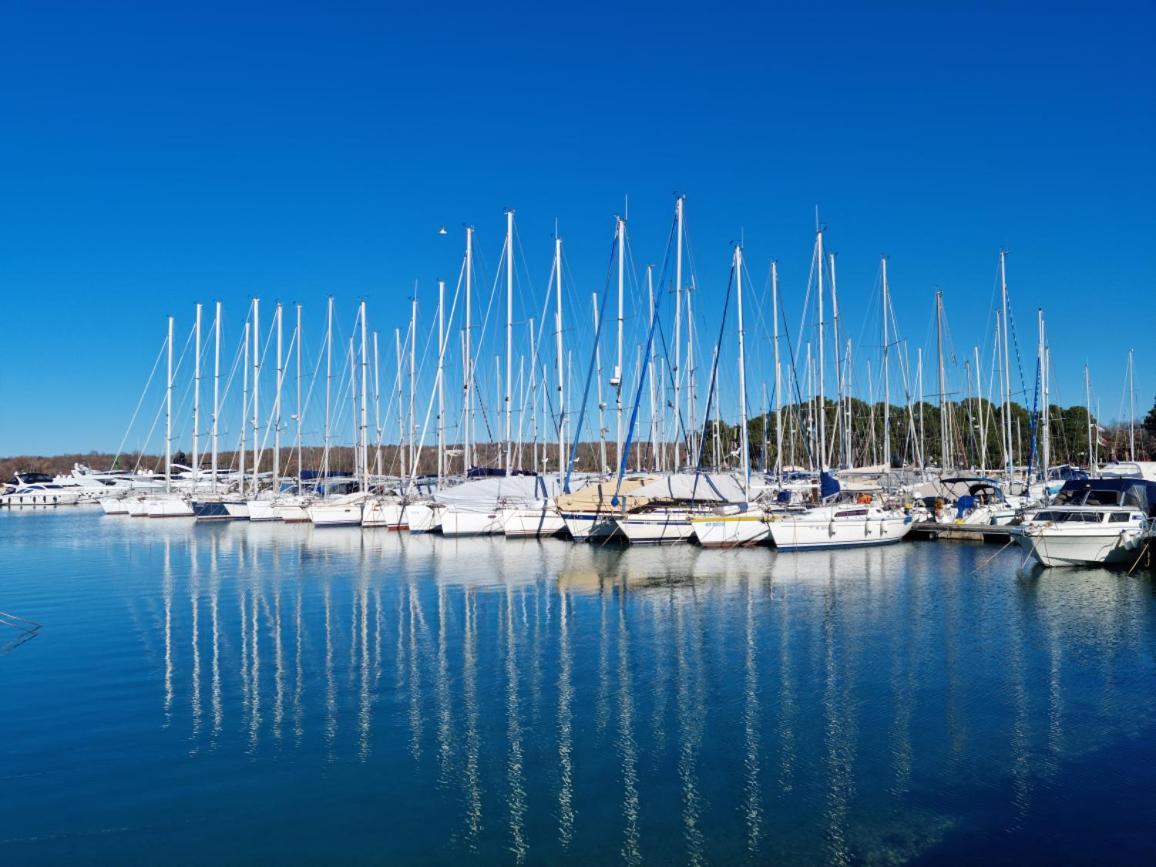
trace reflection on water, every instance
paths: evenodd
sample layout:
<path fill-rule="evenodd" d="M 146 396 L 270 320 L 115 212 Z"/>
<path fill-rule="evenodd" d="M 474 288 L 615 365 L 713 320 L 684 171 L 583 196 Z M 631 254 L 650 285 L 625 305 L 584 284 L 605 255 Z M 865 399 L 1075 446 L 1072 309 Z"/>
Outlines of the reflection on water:
<path fill-rule="evenodd" d="M 1156 717 L 1151 641 L 1156 617 L 1152 579 L 1095 571 L 1016 574 L 1018 556 L 970 546 L 925 545 L 779 556 L 766 550 L 718 552 L 689 548 L 611 550 L 562 543 L 420 537 L 352 529 L 121 520 L 80 513 L 5 522 L 0 561 L 10 607 L 46 624 L 44 637 L 3 658 L 1 742 L 21 745 L 13 766 L 42 769 L 25 788 L 21 808 L 0 821 L 0 839 L 28 857 L 55 858 L 60 836 L 124 828 L 95 844 L 106 858 L 162 828 L 192 852 L 245 860 L 263 849 L 218 850 L 232 821 L 282 840 L 289 860 L 323 856 L 310 835 L 326 836 L 328 859 L 446 859 L 463 855 L 495 862 L 903 861 L 929 855 L 960 856 L 977 839 L 1011 839 L 1045 823 L 1073 773 L 1131 743 L 1150 743 Z M 84 763 L 62 764 L 53 758 L 86 743 Z M 150 793 L 149 805 L 125 797 L 139 787 Z M 125 768 L 119 777 L 102 769 L 114 760 Z M 167 804 L 180 819 L 158 817 Z"/>

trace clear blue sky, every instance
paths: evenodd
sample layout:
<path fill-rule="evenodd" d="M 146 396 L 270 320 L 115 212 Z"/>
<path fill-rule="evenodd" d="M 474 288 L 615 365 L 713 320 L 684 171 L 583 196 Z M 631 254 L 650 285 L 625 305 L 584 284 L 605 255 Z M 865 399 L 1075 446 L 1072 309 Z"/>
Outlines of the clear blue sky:
<path fill-rule="evenodd" d="M 224 300 L 234 340 L 249 296 L 304 303 L 314 346 L 327 292 L 336 295 L 347 333 L 358 297 L 368 297 L 372 325 L 387 335 L 404 320 L 415 279 L 428 317 L 435 278 L 457 276 L 462 224 L 476 224 L 488 285 L 501 242 L 503 208 L 514 207 L 533 283 L 522 288 L 534 310 L 546 285 L 554 218 L 558 218 L 576 283 L 571 306 L 587 315 L 587 293 L 602 289 L 613 217 L 629 194 L 632 246 L 638 262 L 661 259 L 675 190 L 685 192 L 706 336 L 713 338 L 733 240 L 741 236 L 760 289 L 770 256 L 781 260 L 783 299 L 797 323 L 818 205 L 838 256 L 843 321 L 864 354 L 878 352 L 872 308 L 881 253 L 888 253 L 895 301 L 906 338 L 927 345 L 935 286 L 944 290 L 953 345 L 962 354 L 986 336 L 999 247 L 1010 249 L 1009 274 L 1023 354 L 1033 354 L 1036 306 L 1048 311 L 1059 401 L 1081 400 L 1083 363 L 1089 362 L 1103 416 L 1119 415 L 1126 350 L 1136 346 L 1138 404 L 1147 410 L 1155 390 L 1156 85 L 1152 70 L 1156 17 L 1153 3 L 925 4 L 652 7 L 458 4 L 138 3 L 6 3 L 0 38 L 0 283 L 5 321 L 0 386 L 0 454 L 116 448 L 160 344 L 166 314 L 175 313 L 183 337 L 196 301 Z"/>

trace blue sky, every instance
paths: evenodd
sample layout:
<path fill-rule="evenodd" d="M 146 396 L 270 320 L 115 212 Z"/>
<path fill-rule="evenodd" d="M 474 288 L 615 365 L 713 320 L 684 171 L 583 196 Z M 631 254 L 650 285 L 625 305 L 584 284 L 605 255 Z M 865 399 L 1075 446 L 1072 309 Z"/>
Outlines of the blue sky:
<path fill-rule="evenodd" d="M 420 9 L 349 3 L 7 4 L 0 40 L 0 286 L 7 320 L 0 380 L 0 454 L 116 448 L 173 313 L 184 336 L 196 301 L 224 300 L 234 341 L 250 296 L 306 305 L 307 349 L 315 348 L 327 293 L 335 294 L 347 334 L 360 296 L 389 347 L 417 280 L 426 328 L 436 278 L 457 276 L 464 223 L 476 225 L 487 293 L 509 206 L 515 208 L 529 277 L 520 282 L 520 317 L 539 307 L 548 276 L 554 220 L 558 219 L 575 283 L 568 302 L 578 370 L 589 348 L 588 294 L 602 289 L 614 218 L 629 195 L 631 245 L 637 263 L 661 260 L 676 190 L 685 193 L 704 337 L 716 334 L 733 241 L 741 237 L 760 292 L 770 257 L 780 260 L 784 304 L 798 323 L 818 207 L 838 256 L 841 311 L 859 357 L 876 355 L 878 255 L 888 254 L 894 301 L 906 339 L 930 347 L 934 288 L 944 290 L 952 343 L 960 356 L 987 339 L 999 247 L 1009 248 L 1009 278 L 1025 366 L 1034 352 L 1036 307 L 1048 313 L 1057 396 L 1065 404 L 1082 400 L 1082 365 L 1089 363 L 1102 416 L 1120 415 L 1126 349 L 1136 348 L 1137 404 L 1146 411 L 1156 390 L 1154 353 L 1156 86 L 1150 69 L 1156 17 L 1152 3 L 916 4 L 652 7 L 442 4 Z M 734 386 L 724 377 L 724 406 L 733 407 Z"/>

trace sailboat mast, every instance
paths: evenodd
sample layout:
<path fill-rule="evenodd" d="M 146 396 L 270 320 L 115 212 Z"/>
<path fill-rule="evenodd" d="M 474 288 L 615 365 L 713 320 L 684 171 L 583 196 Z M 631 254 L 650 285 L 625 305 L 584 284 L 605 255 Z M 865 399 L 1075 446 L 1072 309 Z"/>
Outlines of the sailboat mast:
<path fill-rule="evenodd" d="M 740 416 L 740 441 L 744 494 L 749 500 L 750 479 L 749 450 L 745 377 L 745 348 L 744 341 L 742 275 L 743 271 L 742 246 L 736 244 L 734 256 L 736 281 L 739 368 Z"/>
<path fill-rule="evenodd" d="M 361 336 L 361 386 L 360 429 L 361 467 L 363 483 L 362 490 L 368 491 L 368 482 L 367 403 L 367 336 L 366 303 L 363 299 L 360 304 Z"/>
<path fill-rule="evenodd" d="M 1133 349 L 1129 349 L 1128 356 L 1129 407 L 1129 460 L 1134 462 L 1136 460 L 1135 449 L 1135 404 L 1134 381 L 1134 372 Z"/>
<path fill-rule="evenodd" d="M 395 329 L 395 360 L 396 366 L 395 389 L 397 404 L 398 441 L 397 452 L 397 459 L 402 479 L 407 477 L 407 467 L 405 442 L 403 364 L 402 345 L 400 335 L 400 329 Z"/>
<path fill-rule="evenodd" d="M 212 487 L 214 494 L 217 489 L 218 457 L 218 426 L 219 404 L 220 352 L 221 322 L 221 302 L 217 301 L 215 305 L 214 332 L 214 373 L 213 396 L 213 409 L 211 431 L 211 455 Z"/>
<path fill-rule="evenodd" d="M 824 291 L 823 274 L 824 266 L 823 243 L 823 232 L 820 228 L 817 232 L 816 248 L 818 321 L 818 358 L 817 362 L 818 372 L 818 436 L 819 440 L 817 466 L 820 472 L 824 470 L 826 465 L 825 397 L 824 389 L 825 385 L 824 332 L 825 328 L 824 315 Z"/>
<path fill-rule="evenodd" d="M 1093 423 L 1091 409 L 1091 401 L 1090 376 L 1088 367 L 1085 363 L 1084 369 L 1084 373 L 1086 397 L 1086 404 L 1089 474 L 1095 471 L 1097 462 L 1094 447 Z"/>
<path fill-rule="evenodd" d="M 982 378 L 982 370 L 980 362 L 979 346 L 977 345 L 973 347 L 976 376 L 976 402 L 978 422 L 980 427 L 979 442 L 980 457 L 978 463 L 981 475 L 986 475 L 987 451 L 987 436 L 988 420 L 983 399 Z"/>
<path fill-rule="evenodd" d="M 920 410 L 919 417 L 919 453 L 921 472 L 926 468 L 925 418 L 925 408 L 923 381 L 922 347 L 918 347 L 917 352 L 917 385 Z"/>
<path fill-rule="evenodd" d="M 302 344 L 303 340 L 302 323 L 302 305 L 297 303 L 296 309 L 296 424 L 297 478 L 297 492 L 301 494 L 303 449 L 302 436 L 303 414 L 302 389 Z"/>
<path fill-rule="evenodd" d="M 253 349 L 253 379 L 252 425 L 253 441 L 252 446 L 253 470 L 252 496 L 256 499 L 258 491 L 259 465 L 260 461 L 259 448 L 259 390 L 260 356 L 259 300 L 254 297 L 253 306 L 253 327 L 252 331 Z"/>
<path fill-rule="evenodd" d="M 509 209 L 506 213 L 507 223 L 506 252 L 506 300 L 507 304 L 506 333 L 506 348 L 505 431 L 506 447 L 505 466 L 507 476 L 512 473 L 512 395 L 513 373 L 513 273 L 514 262 L 513 255 L 513 229 L 514 211 Z"/>
<path fill-rule="evenodd" d="M 881 259 L 882 277 L 882 326 L 883 344 L 882 348 L 883 388 L 883 456 L 884 471 L 889 473 L 891 465 L 890 400 L 889 383 L 889 318 L 890 306 L 889 287 L 887 273 L 887 259 L 884 255 Z"/>
<path fill-rule="evenodd" d="M 202 304 L 198 303 L 195 307 L 194 386 L 193 405 L 192 458 L 191 463 L 193 474 L 193 486 L 195 491 L 199 480 L 200 463 L 199 446 L 200 414 L 201 344 Z"/>
<path fill-rule="evenodd" d="M 276 326 L 276 383 L 273 418 L 274 422 L 273 481 L 272 487 L 274 492 L 280 491 L 280 451 L 281 409 L 283 374 L 283 308 L 281 303 L 277 303 L 275 308 Z"/>
<path fill-rule="evenodd" d="M 463 470 L 466 475 L 473 462 L 471 437 L 472 409 L 472 391 L 473 379 L 471 337 L 472 315 L 472 247 L 473 227 L 466 227 L 465 280 L 465 315 L 463 371 L 464 387 L 463 450 Z"/>
<path fill-rule="evenodd" d="M 946 402 L 945 370 L 943 352 L 943 304 L 942 291 L 936 291 L 936 319 L 937 355 L 941 443 L 940 464 L 942 470 L 946 471 L 950 462 L 949 453 L 948 409 Z"/>
<path fill-rule="evenodd" d="M 660 471 L 657 406 L 657 397 L 654 366 L 655 350 L 652 340 L 650 355 L 647 361 L 648 374 L 651 438 L 651 467 L 656 471 Z M 653 281 L 653 266 L 646 265 L 649 314 L 649 322 L 654 323 L 655 307 Z"/>
<path fill-rule="evenodd" d="M 616 221 L 617 247 L 617 320 L 616 362 L 612 382 L 615 389 L 616 403 L 616 445 L 615 460 L 616 464 L 621 463 L 623 443 L 622 420 L 623 340 L 624 306 L 624 264 L 625 242 L 625 220 L 619 216 Z"/>
<path fill-rule="evenodd" d="M 172 473 L 172 397 L 173 375 L 173 340 L 174 318 L 169 315 L 168 320 L 167 353 L 166 419 L 165 487 L 167 493 L 171 491 Z"/>
<path fill-rule="evenodd" d="M 380 369 L 379 336 L 378 330 L 372 331 L 373 349 L 374 410 L 374 425 L 376 444 L 374 464 L 375 474 L 382 475 L 382 445 L 383 431 L 380 412 Z"/>
<path fill-rule="evenodd" d="M 600 456 L 600 474 L 608 471 L 606 452 L 606 431 L 604 417 L 605 404 L 603 399 L 602 384 L 602 374 L 600 344 L 599 320 L 598 299 L 597 293 L 592 293 L 592 297 L 594 324 L 594 333 L 596 337 L 595 355 L 596 359 L 597 399 L 598 405 Z"/>
<path fill-rule="evenodd" d="M 565 477 L 566 449 L 565 432 L 566 417 L 565 406 L 564 368 L 562 317 L 562 239 L 556 235 L 555 240 L 555 332 L 557 388 L 559 412 L 558 425 L 558 457 L 559 489 L 561 490 Z"/>
<path fill-rule="evenodd" d="M 417 310 L 418 304 L 415 286 L 415 293 L 411 301 L 410 346 L 409 369 L 409 452 L 410 456 L 409 463 L 412 476 L 416 476 L 417 471 L 416 462 L 416 435 L 415 395 L 416 367 L 416 336 Z"/>
<path fill-rule="evenodd" d="M 1003 419 L 1005 432 L 1007 463 L 1007 474 L 1009 482 L 1014 472 L 1014 457 L 1012 446 L 1011 389 L 1010 371 L 1008 304 L 1008 297 L 1006 277 L 1006 250 L 1000 249 L 1000 261 L 1001 300 L 1003 325 L 1002 330 L 1002 342 L 1004 393 Z"/>
<path fill-rule="evenodd" d="M 438 363 L 437 374 L 438 428 L 437 432 L 438 444 L 437 469 L 437 480 L 439 489 L 442 485 L 445 469 L 445 449 L 444 424 L 445 412 L 444 389 L 444 362 L 445 340 L 444 303 L 445 280 L 438 280 Z"/>
<path fill-rule="evenodd" d="M 678 423 L 680 408 L 681 377 L 682 373 L 681 356 L 682 285 L 684 218 L 684 197 L 680 195 L 676 199 L 676 253 L 675 276 L 675 312 L 674 345 L 675 353 L 673 372 L 674 388 L 674 459 L 673 470 L 678 471 L 681 467 L 681 427 Z"/>
<path fill-rule="evenodd" d="M 783 470 L 783 453 L 782 404 L 779 323 L 779 295 L 777 261 L 772 260 L 771 266 L 773 332 L 775 411 L 776 460 L 776 476 L 781 485 Z"/>
<path fill-rule="evenodd" d="M 325 421 L 323 435 L 322 475 L 327 477 L 329 470 L 331 419 L 332 354 L 333 295 L 329 295 L 327 301 L 326 361 L 325 410 Z"/>
<path fill-rule="evenodd" d="M 239 493 L 244 494 L 247 449 L 246 444 L 247 417 L 249 398 L 249 371 L 250 339 L 251 323 L 247 321 L 244 323 L 243 344 L 243 361 L 242 365 L 243 381 L 242 419 L 240 424 L 239 465 Z"/>
<path fill-rule="evenodd" d="M 1040 434 L 1040 456 L 1039 477 L 1041 481 L 1047 480 L 1050 458 L 1050 433 L 1048 379 L 1045 321 L 1042 308 L 1038 308 L 1038 364 L 1040 379 L 1041 405 Z"/>

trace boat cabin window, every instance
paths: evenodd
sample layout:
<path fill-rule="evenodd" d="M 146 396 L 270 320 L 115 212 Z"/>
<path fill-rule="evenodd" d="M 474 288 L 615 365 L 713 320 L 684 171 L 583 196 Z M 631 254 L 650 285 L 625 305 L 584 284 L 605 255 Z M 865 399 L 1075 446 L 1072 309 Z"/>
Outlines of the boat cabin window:
<path fill-rule="evenodd" d="M 1129 522 L 1137 519 L 1137 515 L 1133 513 L 1129 513 L 1117 512 L 1110 515 L 1109 521 L 1116 523 Z"/>
<path fill-rule="evenodd" d="M 1053 522 L 1057 523 L 1068 522 L 1101 523 L 1106 513 L 1095 512 L 1063 511 L 1042 511 L 1036 515 L 1035 520 L 1039 522 Z"/>
<path fill-rule="evenodd" d="M 836 513 L 835 517 L 837 518 L 858 517 L 865 516 L 869 513 L 867 509 L 852 509 L 850 510 L 843 510 Z"/>

